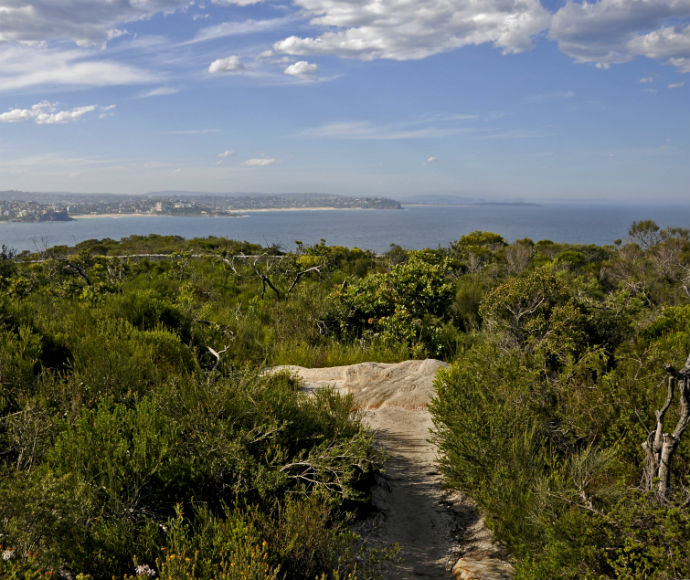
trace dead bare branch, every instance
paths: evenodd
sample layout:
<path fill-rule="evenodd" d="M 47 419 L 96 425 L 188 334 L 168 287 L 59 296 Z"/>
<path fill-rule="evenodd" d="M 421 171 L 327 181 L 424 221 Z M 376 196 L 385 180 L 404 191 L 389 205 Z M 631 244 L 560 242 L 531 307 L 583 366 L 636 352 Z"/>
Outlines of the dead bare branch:
<path fill-rule="evenodd" d="M 211 373 L 215 371 L 219 365 L 221 360 L 221 356 L 229 350 L 229 345 L 226 345 L 221 351 L 217 351 L 211 347 L 207 346 L 208 351 L 216 358 L 216 362 L 211 370 Z"/>
<path fill-rule="evenodd" d="M 646 455 L 646 463 L 643 475 L 643 484 L 646 490 L 651 490 L 656 482 L 657 497 L 662 501 L 666 501 L 670 495 L 671 483 L 671 459 L 680 442 L 680 438 L 690 423 L 690 356 L 689 356 L 680 372 L 670 365 L 664 367 L 669 376 L 667 380 L 667 395 L 663 406 L 655 412 L 656 418 L 656 428 L 650 432 L 646 440 L 642 445 Z M 675 397 L 676 386 L 679 393 L 679 416 L 674 429 L 672 433 L 665 432 L 665 421 L 667 412 L 671 406 Z"/>

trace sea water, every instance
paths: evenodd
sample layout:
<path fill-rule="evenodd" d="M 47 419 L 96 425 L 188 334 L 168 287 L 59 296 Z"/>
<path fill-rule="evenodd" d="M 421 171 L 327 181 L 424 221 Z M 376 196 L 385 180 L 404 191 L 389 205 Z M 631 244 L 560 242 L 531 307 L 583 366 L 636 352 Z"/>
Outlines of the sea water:
<path fill-rule="evenodd" d="M 327 244 L 367 249 L 385 253 L 393 243 L 409 249 L 442 247 L 472 231 L 491 231 L 501 235 L 509 242 L 524 238 L 581 244 L 611 245 L 616 239 L 625 239 L 632 221 L 652 219 L 661 227 L 690 227 L 690 205 L 632 206 L 578 205 L 543 205 L 406 206 L 401 210 L 377 210 L 269 211 L 245 213 L 240 217 L 177 217 L 169 216 L 81 218 L 70 222 L 20 223 L 0 222 L 0 243 L 11 249 L 37 251 L 56 245 L 73 245 L 83 240 L 110 238 L 115 240 L 132 235 L 160 234 L 181 236 L 185 238 L 216 236 L 266 245 L 276 244 L 286 250 L 293 249 L 297 240 L 309 245 L 325 240 Z"/>

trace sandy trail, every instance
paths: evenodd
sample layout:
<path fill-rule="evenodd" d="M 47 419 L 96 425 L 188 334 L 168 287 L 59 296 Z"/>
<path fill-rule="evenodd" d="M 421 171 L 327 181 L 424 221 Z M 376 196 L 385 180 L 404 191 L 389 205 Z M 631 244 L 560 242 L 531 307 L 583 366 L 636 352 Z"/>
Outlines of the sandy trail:
<path fill-rule="evenodd" d="M 284 367 L 297 375 L 307 390 L 330 386 L 342 392 L 352 393 L 364 412 L 363 420 L 374 432 L 376 440 L 386 451 L 385 475 L 372 492 L 372 500 L 378 514 L 362 525 L 361 531 L 369 541 L 387 545 L 397 543 L 401 548 L 401 560 L 388 568 L 385 580 L 431 579 L 500 580 L 512 578 L 513 572 L 491 541 L 490 533 L 469 502 L 460 495 L 443 488 L 441 475 L 436 464 L 437 449 L 429 440 L 432 423 L 427 405 L 433 394 L 433 378 L 446 363 L 430 359 L 423 361 L 407 361 L 395 364 L 372 363 L 316 369 L 292 366 Z"/>

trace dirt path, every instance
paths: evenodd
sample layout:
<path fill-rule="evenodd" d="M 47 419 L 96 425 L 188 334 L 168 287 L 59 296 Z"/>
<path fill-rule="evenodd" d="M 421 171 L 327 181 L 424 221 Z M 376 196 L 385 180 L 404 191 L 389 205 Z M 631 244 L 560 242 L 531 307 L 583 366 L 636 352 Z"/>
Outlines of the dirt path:
<path fill-rule="evenodd" d="M 386 544 L 398 543 L 401 548 L 401 561 L 388 569 L 385 580 L 429 579 L 500 580 L 512 578 L 512 569 L 492 543 L 490 533 L 471 505 L 458 494 L 444 489 L 436 461 L 436 447 L 428 441 L 433 423 L 426 407 L 433 393 L 433 379 L 438 370 L 446 365 L 440 361 L 426 360 L 389 364 L 373 363 L 317 369 L 286 367 L 299 376 L 307 390 L 331 385 L 340 391 L 353 393 L 364 412 L 364 422 L 374 431 L 377 442 L 383 446 L 388 456 L 382 481 L 373 491 L 373 503 L 379 514 L 363 524 L 362 531 L 370 541 Z"/>

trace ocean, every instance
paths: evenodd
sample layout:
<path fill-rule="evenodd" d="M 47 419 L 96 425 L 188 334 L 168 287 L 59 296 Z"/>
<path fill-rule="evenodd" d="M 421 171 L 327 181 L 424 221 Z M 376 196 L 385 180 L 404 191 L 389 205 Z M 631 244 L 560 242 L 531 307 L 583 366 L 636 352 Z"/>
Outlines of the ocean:
<path fill-rule="evenodd" d="M 410 249 L 442 247 L 474 230 L 490 231 L 500 234 L 509 242 L 524 238 L 581 244 L 608 245 L 619 239 L 624 240 L 633 221 L 652 219 L 661 227 L 690 227 L 690 205 L 630 205 L 626 206 L 545 204 L 533 205 L 405 206 L 403 210 L 374 210 L 266 211 L 245 214 L 241 217 L 175 217 L 169 216 L 84 218 L 69 222 L 27 223 L 0 222 L 0 243 L 11 249 L 35 251 L 58 245 L 72 245 L 88 239 L 119 239 L 132 235 L 146 235 L 150 233 L 181 236 L 185 238 L 217 236 L 267 245 L 277 244 L 285 250 L 292 250 L 297 239 L 308 246 L 325 239 L 327 244 L 368 249 L 379 253 L 387 251 L 392 243 Z"/>

